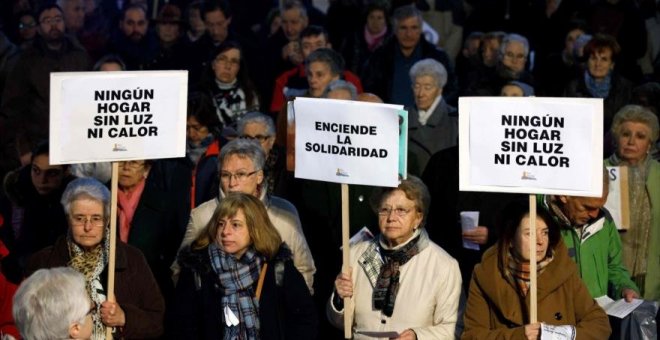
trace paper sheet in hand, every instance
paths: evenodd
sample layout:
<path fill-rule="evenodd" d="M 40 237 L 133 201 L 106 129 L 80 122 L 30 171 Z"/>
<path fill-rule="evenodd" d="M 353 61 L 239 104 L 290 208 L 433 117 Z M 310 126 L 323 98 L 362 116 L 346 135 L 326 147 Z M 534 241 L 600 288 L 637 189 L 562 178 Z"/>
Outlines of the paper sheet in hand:
<path fill-rule="evenodd" d="M 460 213 L 460 217 L 462 229 L 463 232 L 472 230 L 478 226 L 479 211 L 463 211 Z M 479 250 L 480 248 L 479 244 L 463 239 L 463 247 L 466 249 Z"/>
<path fill-rule="evenodd" d="M 629 303 L 622 299 L 615 301 L 607 296 L 596 297 L 595 299 L 598 304 L 602 307 L 607 314 L 616 317 L 621 318 L 625 317 L 642 304 L 644 300 L 640 299 L 634 299 Z"/>
<path fill-rule="evenodd" d="M 355 333 L 358 334 L 364 335 L 369 337 L 378 338 L 387 338 L 387 339 L 400 337 L 398 333 L 393 331 L 384 331 L 386 332 L 380 331 L 362 331 L 356 330 Z"/>
<path fill-rule="evenodd" d="M 541 340 L 574 340 L 576 336 L 576 331 L 574 327 L 570 325 L 549 325 L 542 322 L 541 331 Z"/>

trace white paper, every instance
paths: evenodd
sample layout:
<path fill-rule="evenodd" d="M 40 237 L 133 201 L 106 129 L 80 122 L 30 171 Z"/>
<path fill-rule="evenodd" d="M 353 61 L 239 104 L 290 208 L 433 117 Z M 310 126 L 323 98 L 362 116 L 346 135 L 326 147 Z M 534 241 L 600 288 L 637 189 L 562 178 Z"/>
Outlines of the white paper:
<path fill-rule="evenodd" d="M 541 340 L 574 340 L 576 336 L 576 331 L 574 326 L 568 325 L 551 325 L 543 323 L 541 325 Z"/>
<path fill-rule="evenodd" d="M 633 299 L 630 303 L 626 302 L 623 298 L 615 301 L 609 297 L 607 295 L 595 298 L 596 302 L 602 307 L 607 314 L 615 317 L 622 318 L 626 317 L 628 315 L 640 305 L 645 301 L 641 299 Z"/>
<path fill-rule="evenodd" d="M 399 152 L 399 116 L 402 106 L 327 99 L 298 98 L 294 101 L 295 127 L 295 177 L 300 178 L 339 183 L 394 187 L 398 186 Z"/>
<path fill-rule="evenodd" d="M 400 337 L 398 333 L 393 331 L 364 331 L 356 330 L 355 333 L 358 334 L 364 335 L 368 337 L 377 338 L 384 338 L 388 339 Z"/>
<path fill-rule="evenodd" d="M 241 322 L 239 320 L 233 312 L 228 306 L 225 306 L 224 311 L 225 318 L 226 322 L 227 327 L 236 326 Z"/>
<path fill-rule="evenodd" d="M 463 232 L 468 231 L 475 229 L 478 225 L 479 211 L 461 211 L 460 214 L 461 227 Z M 467 249 L 477 250 L 481 249 L 480 248 L 479 244 L 463 239 L 463 247 Z"/>
<path fill-rule="evenodd" d="M 511 97 L 464 97 L 459 99 L 459 165 L 460 169 L 459 188 L 463 191 L 505 192 L 535 194 L 560 194 L 577 196 L 600 197 L 602 189 L 602 99 L 585 98 Z"/>

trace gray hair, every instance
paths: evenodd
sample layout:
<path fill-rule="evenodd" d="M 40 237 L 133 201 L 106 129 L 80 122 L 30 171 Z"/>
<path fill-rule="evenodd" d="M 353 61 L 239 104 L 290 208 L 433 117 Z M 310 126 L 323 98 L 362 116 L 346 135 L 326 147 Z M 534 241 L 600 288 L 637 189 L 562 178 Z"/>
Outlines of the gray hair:
<path fill-rule="evenodd" d="M 70 182 L 67 186 L 60 201 L 67 215 L 71 215 L 71 204 L 78 199 L 91 199 L 100 202 L 103 206 L 104 218 L 107 219 L 110 217 L 110 192 L 107 187 L 94 178 L 79 178 Z"/>
<path fill-rule="evenodd" d="M 72 268 L 62 267 L 55 268 L 38 270 L 21 283 L 14 297 L 12 310 L 14 319 L 22 337 L 33 340 L 66 339 L 70 338 L 69 329 L 72 324 L 76 323 L 83 325 L 87 314 L 92 306 L 86 290 L 84 276 Z M 86 322 L 93 322 L 91 318 Z"/>
<path fill-rule="evenodd" d="M 515 33 L 511 33 L 504 36 L 500 45 L 500 59 L 502 59 L 506 52 L 505 50 L 509 43 L 514 42 L 518 42 L 522 44 L 524 48 L 524 52 L 526 59 L 529 54 L 529 43 L 527 38 L 521 35 Z"/>
<path fill-rule="evenodd" d="M 288 10 L 294 9 L 298 9 L 301 17 L 306 18 L 307 16 L 307 10 L 303 3 L 301 1 L 295 0 L 286 0 L 281 2 L 280 9 L 280 13 L 283 13 Z"/>
<path fill-rule="evenodd" d="M 253 163 L 256 170 L 263 170 L 265 163 L 266 156 L 262 147 L 257 141 L 246 139 L 237 138 L 224 145 L 221 149 L 218 158 L 218 171 L 220 172 L 224 161 L 233 155 L 249 158 Z"/>
<path fill-rule="evenodd" d="M 349 92 L 351 96 L 351 100 L 356 100 L 357 98 L 357 90 L 355 86 L 351 83 L 347 81 L 339 79 L 331 82 L 327 86 L 323 97 L 327 97 L 328 93 L 334 90 L 341 90 L 339 89 L 345 90 Z"/>
<path fill-rule="evenodd" d="M 269 116 L 260 112 L 253 111 L 255 112 L 250 112 L 241 117 L 237 123 L 237 128 L 239 135 L 242 135 L 246 125 L 251 123 L 255 123 L 262 124 L 266 126 L 267 134 L 270 136 L 274 136 L 276 133 L 276 129 L 272 118 Z"/>
<path fill-rule="evenodd" d="M 417 9 L 415 5 L 404 5 L 406 6 L 401 6 L 395 9 L 392 15 L 392 20 L 393 28 L 397 26 L 399 22 L 412 17 L 416 17 L 420 24 L 420 30 L 423 20 L 421 12 Z"/>
<path fill-rule="evenodd" d="M 427 187 L 421 179 L 412 175 L 408 175 L 407 179 L 401 181 L 398 187 L 389 187 L 379 188 L 374 191 L 370 199 L 370 203 L 373 210 L 377 213 L 383 200 L 386 198 L 396 190 L 404 191 L 405 197 L 415 202 L 415 204 L 417 211 L 421 212 L 423 217 L 420 227 L 424 227 L 425 225 L 431 200 L 431 197 Z"/>
<path fill-rule="evenodd" d="M 659 135 L 659 126 L 658 117 L 651 111 L 643 106 L 635 105 L 626 105 L 619 110 L 615 115 L 611 127 L 611 131 L 615 141 L 619 138 L 621 134 L 622 124 L 626 122 L 636 122 L 644 124 L 649 128 L 651 133 L 649 137 L 652 153 L 656 147 L 655 143 L 658 139 Z"/>
<path fill-rule="evenodd" d="M 332 75 L 339 75 L 343 72 L 344 66 L 344 60 L 342 56 L 337 52 L 331 49 L 327 48 L 320 48 L 310 53 L 305 60 L 305 70 L 309 75 L 310 71 L 309 68 L 312 62 L 319 62 L 326 63 L 329 67 Z"/>
<path fill-rule="evenodd" d="M 447 82 L 448 75 L 445 67 L 439 62 L 431 58 L 427 58 L 419 61 L 414 64 L 409 71 L 409 75 L 412 83 L 414 83 L 417 78 L 423 76 L 429 76 L 433 78 L 439 88 L 443 88 Z"/>

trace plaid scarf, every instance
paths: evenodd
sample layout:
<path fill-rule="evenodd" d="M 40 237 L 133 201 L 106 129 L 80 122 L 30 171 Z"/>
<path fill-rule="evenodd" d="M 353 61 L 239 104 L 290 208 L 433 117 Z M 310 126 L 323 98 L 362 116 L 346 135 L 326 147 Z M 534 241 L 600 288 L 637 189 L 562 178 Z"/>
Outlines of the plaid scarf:
<path fill-rule="evenodd" d="M 381 255 L 384 262 L 380 269 L 373 292 L 372 298 L 375 309 L 380 310 L 388 317 L 392 316 L 396 298 L 399 289 L 400 273 L 400 268 L 423 249 L 420 245 L 420 233 L 416 232 L 411 239 L 407 243 L 396 249 L 386 249 L 382 241 L 376 241 Z M 382 234 L 378 239 L 382 239 Z"/>
<path fill-rule="evenodd" d="M 222 317 L 225 323 L 223 339 L 240 340 L 259 339 L 260 324 L 259 319 L 259 302 L 255 295 L 256 286 L 264 260 L 251 246 L 238 261 L 234 256 L 225 252 L 218 247 L 216 243 L 211 243 L 208 248 L 212 268 L 218 276 L 223 294 L 221 301 L 222 308 L 228 307 L 238 318 L 240 323 L 236 326 L 228 326 L 226 318 Z"/>
<path fill-rule="evenodd" d="M 507 272 L 514 281 L 523 297 L 527 295 L 530 284 L 530 266 L 529 261 L 522 260 L 519 256 L 513 255 L 509 250 L 508 255 Z M 549 254 L 542 260 L 537 263 L 537 278 L 544 271 L 547 266 L 554 258 L 554 251 L 550 250 Z"/>
<path fill-rule="evenodd" d="M 90 251 L 85 251 L 73 241 L 70 231 L 67 236 L 67 243 L 70 259 L 67 265 L 84 275 L 85 279 L 87 292 L 90 298 L 95 303 L 96 308 L 92 314 L 93 326 L 93 333 L 91 338 L 94 340 L 105 339 L 105 334 L 106 326 L 101 322 L 100 311 L 101 305 L 107 298 L 100 276 L 108 263 L 109 245 L 108 237 L 110 230 L 107 226 L 104 231 L 105 235 L 103 241 Z"/>

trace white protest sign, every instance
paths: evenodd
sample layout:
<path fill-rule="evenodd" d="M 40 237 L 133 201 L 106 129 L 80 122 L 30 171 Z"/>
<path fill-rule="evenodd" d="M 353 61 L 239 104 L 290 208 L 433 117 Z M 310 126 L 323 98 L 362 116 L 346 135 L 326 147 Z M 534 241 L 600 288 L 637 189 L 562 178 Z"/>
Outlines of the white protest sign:
<path fill-rule="evenodd" d="M 295 177 L 338 183 L 394 187 L 398 186 L 399 150 L 399 114 L 403 106 L 328 99 L 298 98 L 294 101 L 295 127 Z"/>
<path fill-rule="evenodd" d="M 185 138 L 187 95 L 187 71 L 142 71 L 138 72 L 97 72 L 51 73 L 50 162 L 54 164 L 81 163 L 91 162 L 179 157 L 185 156 Z"/>
<path fill-rule="evenodd" d="M 579 196 L 600 197 L 602 188 L 602 132 L 603 116 L 602 99 L 523 97 L 464 97 L 459 99 L 460 191 L 506 192 L 536 194 L 561 194 Z"/>
<path fill-rule="evenodd" d="M 609 192 L 605 206 L 605 207 L 609 212 L 618 229 L 622 230 L 626 230 L 630 227 L 629 204 L 628 177 L 628 167 L 607 167 L 607 171 L 609 178 Z"/>

